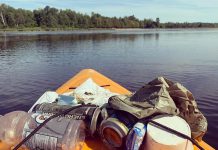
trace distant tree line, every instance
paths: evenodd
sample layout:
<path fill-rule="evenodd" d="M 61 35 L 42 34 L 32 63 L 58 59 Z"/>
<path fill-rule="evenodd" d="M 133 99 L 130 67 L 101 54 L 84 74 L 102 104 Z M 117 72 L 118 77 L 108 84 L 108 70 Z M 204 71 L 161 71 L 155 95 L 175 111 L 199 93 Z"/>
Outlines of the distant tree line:
<path fill-rule="evenodd" d="M 156 20 L 148 19 L 140 20 L 133 15 L 124 17 L 106 17 L 101 15 L 97 13 L 93 13 L 90 15 L 79 13 L 69 9 L 62 10 L 47 6 L 43 9 L 39 9 L 31 11 L 19 8 L 20 9 L 16 9 L 10 6 L 1 3 L 0 8 L 0 28 L 30 28 L 34 27 L 49 28 L 63 28 L 67 27 L 74 28 L 191 28 L 210 27 L 210 28 L 214 27 L 218 27 L 218 24 L 208 23 L 160 23 L 160 19 L 156 17 Z"/>

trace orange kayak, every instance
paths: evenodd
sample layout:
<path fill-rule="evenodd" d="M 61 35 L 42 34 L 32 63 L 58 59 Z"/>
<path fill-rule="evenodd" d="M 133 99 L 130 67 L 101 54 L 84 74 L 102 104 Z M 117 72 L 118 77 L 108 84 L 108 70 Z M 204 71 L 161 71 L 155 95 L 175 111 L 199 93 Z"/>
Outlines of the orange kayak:
<path fill-rule="evenodd" d="M 88 78 L 92 78 L 92 80 L 100 86 L 106 85 L 110 85 L 111 86 L 106 86 L 104 87 L 112 92 L 122 94 L 131 94 L 131 92 L 117 83 L 113 81 L 105 76 L 94 70 L 90 69 L 84 69 L 64 84 L 59 88 L 58 88 L 56 92 L 60 94 L 66 93 L 67 92 L 71 92 L 70 87 L 77 87 L 87 80 Z M 94 139 L 90 140 L 86 140 L 84 146 L 84 150 L 100 150 L 107 149 L 107 147 L 98 139 Z M 205 142 L 203 141 L 202 141 L 198 143 L 206 150 L 216 150 L 213 148 Z M 195 146 L 194 145 L 194 150 L 198 150 L 199 149 Z"/>
<path fill-rule="evenodd" d="M 122 94 L 131 94 L 131 92 L 117 83 L 113 81 L 105 76 L 92 69 L 85 69 L 81 71 L 69 80 L 56 90 L 57 94 L 61 94 L 73 91 L 72 87 L 78 87 L 88 79 L 90 78 L 97 84 L 112 92 Z M 83 148 L 85 150 L 105 150 L 109 149 L 105 146 L 101 140 L 97 138 L 95 138 L 91 139 L 85 140 Z M 202 141 L 198 143 L 206 150 L 216 150 L 213 148 L 205 142 L 203 141 Z M 0 141 L 0 150 L 7 150 L 11 148 L 9 147 Z M 195 146 L 194 146 L 194 150 L 200 150 Z"/>

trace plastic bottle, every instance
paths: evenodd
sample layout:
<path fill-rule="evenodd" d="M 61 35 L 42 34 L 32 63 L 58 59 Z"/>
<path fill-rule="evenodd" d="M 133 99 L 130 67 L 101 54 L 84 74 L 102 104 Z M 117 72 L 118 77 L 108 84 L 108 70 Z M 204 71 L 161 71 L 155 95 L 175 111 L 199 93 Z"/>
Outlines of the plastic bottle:
<path fill-rule="evenodd" d="M 0 115 L 0 144 L 1 142 L 2 141 L 4 132 L 3 131 L 3 125 L 2 127 L 3 121 L 3 117 L 4 116 Z"/>
<path fill-rule="evenodd" d="M 22 140 L 22 136 L 24 125 L 28 123 L 28 122 L 32 120 L 31 116 L 25 112 L 21 111 L 13 111 L 15 112 L 11 112 L 1 117 L 0 122 L 1 120 L 0 131 L 0 139 L 4 145 L 4 149 L 9 149 L 17 144 Z"/>
<path fill-rule="evenodd" d="M 85 138 L 85 126 L 83 120 L 75 120 L 59 117 L 61 118 L 55 118 L 50 121 L 43 127 L 25 143 L 25 147 L 29 149 L 39 148 L 42 149 L 52 150 L 55 148 L 65 150 L 75 150 L 82 149 L 82 145 Z M 41 114 L 31 114 L 21 111 L 16 111 L 7 114 L 0 118 L 1 123 L 0 126 L 0 140 L 8 145 L 9 149 L 16 145 L 30 133 L 41 123 L 48 117 L 44 116 Z M 36 121 L 40 119 L 40 122 Z M 1 144 L 0 147 L 1 149 Z"/>
<path fill-rule="evenodd" d="M 129 150 L 139 150 L 140 146 L 141 146 L 146 132 L 146 128 L 147 126 L 142 123 L 138 122 L 139 123 L 136 123 L 130 131 L 127 137 L 126 142 L 126 149 Z"/>

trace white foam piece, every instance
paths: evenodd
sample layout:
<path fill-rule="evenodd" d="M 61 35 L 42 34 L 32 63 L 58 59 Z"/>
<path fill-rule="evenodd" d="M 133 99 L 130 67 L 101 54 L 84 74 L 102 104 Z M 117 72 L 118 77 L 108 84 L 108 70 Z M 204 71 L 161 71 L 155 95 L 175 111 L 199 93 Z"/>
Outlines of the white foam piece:
<path fill-rule="evenodd" d="M 118 95 L 117 93 L 113 93 L 106 89 L 102 87 L 101 87 L 94 82 L 91 78 L 89 78 L 72 92 L 68 93 L 65 93 L 65 95 L 71 95 L 75 96 L 76 99 L 82 98 L 85 104 L 89 103 L 101 106 L 108 102 L 108 100 L 111 96 Z"/>
<path fill-rule="evenodd" d="M 188 140 L 180 137 L 163 129 L 159 128 L 154 125 L 150 123 L 149 123 L 147 127 L 146 142 L 145 146 L 145 150 L 193 150 L 193 146 L 191 142 Z M 153 119 L 153 120 L 163 125 L 175 130 L 188 136 L 191 137 L 191 131 L 189 126 L 187 122 L 183 119 L 177 116 L 163 116 Z"/>

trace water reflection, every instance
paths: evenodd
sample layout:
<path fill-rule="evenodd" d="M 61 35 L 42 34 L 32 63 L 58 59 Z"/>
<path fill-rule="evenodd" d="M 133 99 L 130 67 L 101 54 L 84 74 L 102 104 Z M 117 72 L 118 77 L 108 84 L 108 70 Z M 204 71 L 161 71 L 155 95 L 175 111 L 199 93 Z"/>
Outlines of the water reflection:
<path fill-rule="evenodd" d="M 0 50 L 3 50 L 7 48 L 7 34 L 6 33 L 2 33 L 0 36 Z"/>
<path fill-rule="evenodd" d="M 156 33 L 155 36 L 155 40 L 159 40 L 159 33 Z"/>
<path fill-rule="evenodd" d="M 73 41 L 90 40 L 94 41 L 111 40 L 116 40 L 121 38 L 128 41 L 134 41 L 138 38 L 142 38 L 139 36 L 143 36 L 145 40 L 146 39 L 155 38 L 157 41 L 159 38 L 159 33 L 148 33 L 140 35 L 134 34 L 114 34 L 110 33 L 94 34 L 58 34 L 52 35 L 48 34 L 44 34 L 22 35 L 10 35 L 8 36 L 7 33 L 3 33 L 5 34 L 0 34 L 0 42 L 6 42 L 8 37 L 8 40 L 11 41 L 20 41 L 18 40 L 25 41 L 23 40 L 34 41 L 36 40 L 41 41 L 46 41 L 50 42 L 57 41 Z"/>
<path fill-rule="evenodd" d="M 44 44 L 47 48 L 46 48 L 51 55 L 53 54 L 55 50 L 59 51 L 59 49 L 57 48 L 60 43 L 64 43 L 66 44 L 70 42 L 71 46 L 72 45 L 80 44 L 81 41 L 86 42 L 92 42 L 93 45 L 97 44 L 102 41 L 103 42 L 108 42 L 113 41 L 120 42 L 124 41 L 129 43 L 130 45 L 130 42 L 134 42 L 143 38 L 145 40 L 153 40 L 153 39 L 157 41 L 159 40 L 159 33 L 148 33 L 140 35 L 134 34 L 114 34 L 110 33 L 94 34 L 35 34 L 31 35 L 21 34 L 23 35 L 17 34 L 19 35 L 13 34 L 4 33 L 0 34 L 0 49 L 3 50 L 10 49 L 14 49 L 19 50 L 19 47 L 22 47 L 29 44 L 34 43 L 36 47 L 40 47 Z M 10 55 L 11 53 L 9 52 L 5 53 L 1 52 L 0 54 L 3 55 Z"/>

